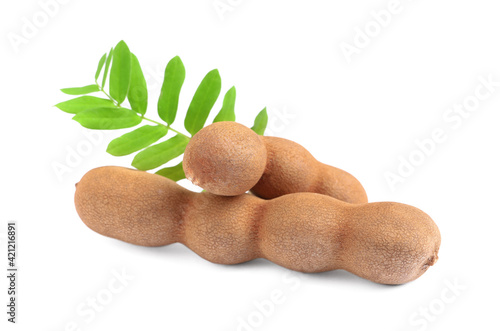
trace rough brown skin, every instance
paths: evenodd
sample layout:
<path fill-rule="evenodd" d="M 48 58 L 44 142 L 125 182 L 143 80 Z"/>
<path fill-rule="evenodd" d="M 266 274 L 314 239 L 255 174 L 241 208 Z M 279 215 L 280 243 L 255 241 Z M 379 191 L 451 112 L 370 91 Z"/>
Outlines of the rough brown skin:
<path fill-rule="evenodd" d="M 183 161 L 183 166 L 187 179 L 209 192 L 220 195 L 231 196 L 243 194 L 255 185 L 259 181 L 266 166 L 267 154 L 266 148 L 256 133 L 241 124 L 230 122 L 218 122 L 209 126 L 209 130 L 203 129 L 193 136 L 185 150 Z"/>
<path fill-rule="evenodd" d="M 357 204 L 368 203 L 366 192 L 360 182 L 353 176 L 347 172 L 329 165 L 324 164 L 318 161 L 302 146 L 292 141 L 286 139 L 274 137 L 260 137 L 266 146 L 267 154 L 267 161 L 265 170 L 257 184 L 251 188 L 252 193 L 262 198 L 271 199 L 290 193 L 308 192 L 317 193 L 330 196 L 342 201 Z"/>
<path fill-rule="evenodd" d="M 319 162 L 302 146 L 287 139 L 272 137 L 259 136 L 249 128 L 234 122 L 217 122 L 202 129 L 192 138 L 185 150 L 183 166 L 187 178 L 197 185 L 214 194 L 229 196 L 242 194 L 249 190 L 256 195 L 265 199 L 272 199 L 286 194 L 302 192 L 311 192 L 327 195 L 346 202 L 359 204 L 368 202 L 366 192 L 358 180 L 350 174 L 340 169 Z"/>
<path fill-rule="evenodd" d="M 205 259 L 219 264 L 237 264 L 257 258 L 265 258 L 284 267 L 301 272 L 319 272 L 337 269 L 344 269 L 374 282 L 386 284 L 402 284 L 416 279 L 437 261 L 440 242 L 440 232 L 431 218 L 419 209 L 399 203 L 385 202 L 355 205 L 342 202 L 328 196 L 312 193 L 298 193 L 286 195 L 272 200 L 263 200 L 247 194 L 231 197 L 218 196 L 208 193 L 194 193 L 159 175 L 118 167 L 101 167 L 88 172 L 76 186 L 75 203 L 78 214 L 87 226 L 100 234 L 134 244 L 146 246 L 160 246 L 178 242 L 182 243 Z"/>

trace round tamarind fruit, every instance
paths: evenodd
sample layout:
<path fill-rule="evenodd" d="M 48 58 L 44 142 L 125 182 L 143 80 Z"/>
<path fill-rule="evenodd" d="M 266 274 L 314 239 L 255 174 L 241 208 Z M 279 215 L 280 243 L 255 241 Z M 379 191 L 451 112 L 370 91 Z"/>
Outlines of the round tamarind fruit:
<path fill-rule="evenodd" d="M 137 245 L 150 246 L 161 246 L 178 242 L 184 244 L 204 259 L 218 264 L 237 264 L 257 258 L 265 258 L 279 265 L 293 270 L 312 273 L 338 269 L 343 269 L 374 282 L 386 284 L 402 284 L 418 278 L 437 261 L 441 238 L 439 229 L 429 216 L 417 208 L 399 203 L 383 202 L 356 205 L 343 202 L 328 196 L 314 193 L 294 193 L 270 200 L 265 200 L 246 194 L 231 197 L 215 195 L 208 192 L 197 193 L 186 190 L 171 180 L 158 175 L 120 167 L 101 167 L 88 172 L 77 185 L 75 196 L 76 209 L 83 222 L 91 229 L 103 235 Z"/>
<path fill-rule="evenodd" d="M 259 181 L 266 166 L 267 158 L 266 148 L 256 133 L 250 129 L 240 124 L 232 122 L 216 122 L 194 135 L 186 147 L 183 159 L 183 168 L 187 179 L 211 193 L 227 196 L 233 196 L 243 194 L 255 185 Z"/>
<path fill-rule="evenodd" d="M 233 122 L 217 122 L 204 128 L 194 135 L 186 148 L 183 161 L 183 167 L 187 178 L 195 184 L 214 194 L 229 196 L 242 194 L 249 190 L 257 196 L 266 199 L 272 199 L 286 194 L 302 192 L 311 192 L 327 195 L 346 202 L 359 204 L 367 202 L 367 196 L 363 187 L 355 177 L 340 169 L 319 162 L 302 146 L 290 140 L 274 137 L 260 136 L 246 126 Z"/>

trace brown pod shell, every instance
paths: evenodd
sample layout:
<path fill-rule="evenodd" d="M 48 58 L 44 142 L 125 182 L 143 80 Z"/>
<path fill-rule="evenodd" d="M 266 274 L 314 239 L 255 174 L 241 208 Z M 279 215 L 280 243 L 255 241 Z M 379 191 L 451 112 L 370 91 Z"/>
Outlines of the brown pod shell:
<path fill-rule="evenodd" d="M 368 202 L 366 193 L 363 187 L 355 177 L 343 170 L 319 162 L 302 146 L 292 141 L 283 138 L 259 136 L 249 128 L 234 122 L 217 122 L 202 129 L 192 138 L 185 150 L 183 166 L 187 178 L 197 185 L 214 194 L 229 196 L 241 194 L 250 190 L 254 194 L 265 199 L 272 199 L 286 194 L 302 192 L 309 192 L 327 195 L 349 203 L 364 203 Z"/>
<path fill-rule="evenodd" d="M 347 172 L 338 168 L 324 164 L 318 161 L 302 146 L 292 141 L 286 139 L 275 137 L 261 137 L 267 149 L 267 162 L 266 167 L 262 176 L 258 183 L 251 189 L 252 193 L 262 198 L 271 199 L 290 193 L 307 192 L 317 193 L 327 195 L 346 202 L 359 204 L 368 202 L 366 193 L 360 182 L 353 176 Z"/>
<path fill-rule="evenodd" d="M 271 200 L 265 200 L 246 194 L 232 197 L 215 195 L 207 192 L 197 193 L 186 190 L 174 182 L 159 175 L 118 167 L 101 167 L 88 172 L 77 185 L 75 196 L 76 209 L 83 222 L 91 229 L 103 235 L 138 245 L 149 246 L 160 246 L 178 242 L 182 243 L 205 259 L 219 264 L 237 264 L 257 258 L 265 258 L 284 267 L 301 272 L 320 272 L 337 269 L 344 269 L 366 279 L 382 284 L 402 284 L 418 278 L 437 261 L 441 238 L 438 227 L 428 215 L 413 206 L 390 202 L 351 204 L 318 193 L 297 193 L 285 195 Z"/>

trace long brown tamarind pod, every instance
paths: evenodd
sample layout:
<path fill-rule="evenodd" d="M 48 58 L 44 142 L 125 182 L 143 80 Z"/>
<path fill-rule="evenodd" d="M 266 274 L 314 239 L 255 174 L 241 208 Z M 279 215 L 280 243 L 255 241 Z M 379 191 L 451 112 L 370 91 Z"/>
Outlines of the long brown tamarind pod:
<path fill-rule="evenodd" d="M 184 154 L 183 167 L 187 178 L 195 184 L 214 194 L 229 196 L 242 194 L 249 190 L 256 195 L 262 198 L 269 199 L 292 193 L 309 192 L 324 194 L 349 203 L 367 203 L 367 196 L 363 187 L 355 177 L 343 170 L 319 162 L 302 146 L 290 140 L 275 137 L 259 136 L 249 128 L 234 122 L 217 122 L 202 129 L 193 137 L 187 146 Z"/>
<path fill-rule="evenodd" d="M 419 209 L 399 203 L 384 202 L 356 205 L 343 202 L 327 196 L 313 193 L 299 193 L 286 195 L 272 200 L 263 200 L 247 194 L 231 197 L 188 191 L 169 179 L 150 173 L 119 167 L 101 167 L 88 172 L 77 185 L 75 196 L 76 209 L 83 222 L 91 229 L 103 235 L 141 246 L 160 246 L 180 242 L 208 261 L 223 264 L 236 264 L 262 257 L 289 269 L 304 272 L 319 272 L 337 269 L 343 269 L 375 282 L 387 284 L 402 284 L 416 279 L 437 261 L 440 244 L 440 232 L 431 218 Z"/>

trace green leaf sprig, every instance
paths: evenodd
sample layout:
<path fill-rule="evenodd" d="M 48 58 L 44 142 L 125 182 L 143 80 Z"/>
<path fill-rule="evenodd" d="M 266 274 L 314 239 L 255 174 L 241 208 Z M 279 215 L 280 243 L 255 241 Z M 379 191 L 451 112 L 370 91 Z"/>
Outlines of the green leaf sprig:
<path fill-rule="evenodd" d="M 145 117 L 148 105 L 148 93 L 146 81 L 138 59 L 130 50 L 125 41 L 121 41 L 100 58 L 94 78 L 94 83 L 81 87 L 60 89 L 63 93 L 77 97 L 57 104 L 56 107 L 63 111 L 74 115 L 73 119 L 86 128 L 98 130 L 111 130 L 135 127 L 145 121 L 154 124 L 141 126 L 112 140 L 107 147 L 107 153 L 116 156 L 123 156 L 138 152 L 133 158 L 132 166 L 143 171 L 157 168 L 182 155 L 191 137 L 204 127 L 211 111 L 221 92 L 221 78 L 217 69 L 210 71 L 199 85 L 191 101 L 184 120 L 184 127 L 189 134 L 185 134 L 172 127 L 177 115 L 180 94 L 185 78 L 185 67 L 178 56 L 171 59 L 167 65 L 157 107 L 158 114 L 163 123 Z M 222 107 L 212 122 L 236 121 L 235 110 L 236 90 L 233 85 L 225 94 Z M 181 163 L 163 168 L 155 173 L 176 181 L 184 179 L 185 175 Z M 258 135 L 263 135 L 267 125 L 268 119 L 266 107 L 256 117 L 252 128 Z M 175 136 L 158 143 L 170 131 L 174 132 Z M 106 98 L 88 95 L 92 93 L 102 93 Z M 109 74 L 109 88 L 105 90 Z M 126 100 L 130 106 L 123 105 Z M 102 81 L 98 81 L 102 75 Z"/>

